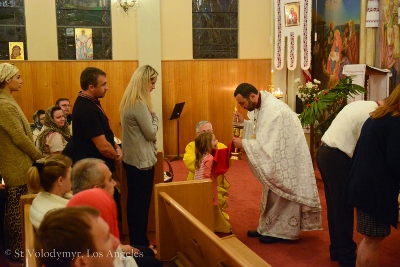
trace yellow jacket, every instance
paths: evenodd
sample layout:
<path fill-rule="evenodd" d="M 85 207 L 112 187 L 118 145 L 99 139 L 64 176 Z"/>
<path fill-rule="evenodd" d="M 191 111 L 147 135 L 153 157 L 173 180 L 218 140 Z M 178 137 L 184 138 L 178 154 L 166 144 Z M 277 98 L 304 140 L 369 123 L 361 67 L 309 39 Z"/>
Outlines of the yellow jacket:
<path fill-rule="evenodd" d="M 195 142 L 193 141 L 186 146 L 184 155 L 183 160 L 186 166 L 189 170 L 187 180 L 192 180 L 194 179 L 195 165 L 195 158 L 196 160 L 195 151 Z M 225 148 L 226 148 L 226 145 L 222 144 L 223 143 L 218 143 L 218 149 Z"/>

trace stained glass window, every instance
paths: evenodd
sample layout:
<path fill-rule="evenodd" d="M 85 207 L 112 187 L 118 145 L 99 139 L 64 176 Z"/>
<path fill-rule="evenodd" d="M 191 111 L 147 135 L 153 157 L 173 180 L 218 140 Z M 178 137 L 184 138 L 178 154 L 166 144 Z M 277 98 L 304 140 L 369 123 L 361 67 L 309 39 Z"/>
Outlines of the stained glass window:
<path fill-rule="evenodd" d="M 25 22 L 24 5 L 24 0 L 0 0 L 0 60 L 10 60 L 9 46 L 9 42 L 23 42 L 24 46 L 24 58 L 27 59 L 26 34 Z"/>
<path fill-rule="evenodd" d="M 79 53 L 79 47 L 88 59 L 112 59 L 112 44 L 111 21 L 111 17 L 110 0 L 56 0 L 57 35 L 58 43 L 58 51 L 59 59 L 66 60 L 73 60 L 80 58 Z M 75 29 L 79 29 L 79 33 L 83 29 L 90 29 L 91 34 L 87 36 L 82 31 L 82 35 L 78 35 Z M 85 51 L 92 51 L 91 53 Z"/>
<path fill-rule="evenodd" d="M 193 48 L 193 58 L 197 59 L 216 58 L 238 58 L 238 0 L 192 0 Z"/>

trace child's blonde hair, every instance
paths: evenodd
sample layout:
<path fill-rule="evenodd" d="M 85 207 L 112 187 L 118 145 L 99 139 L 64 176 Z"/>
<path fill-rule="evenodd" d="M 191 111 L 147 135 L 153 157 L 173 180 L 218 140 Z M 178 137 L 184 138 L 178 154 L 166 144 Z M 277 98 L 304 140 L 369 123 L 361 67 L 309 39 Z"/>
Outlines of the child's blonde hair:
<path fill-rule="evenodd" d="M 207 153 L 211 153 L 212 151 L 212 145 L 211 145 L 213 133 L 211 132 L 203 132 L 196 136 L 195 141 L 195 154 L 196 158 L 195 163 L 195 169 L 201 168 L 200 167 L 200 165 L 203 158 Z"/>

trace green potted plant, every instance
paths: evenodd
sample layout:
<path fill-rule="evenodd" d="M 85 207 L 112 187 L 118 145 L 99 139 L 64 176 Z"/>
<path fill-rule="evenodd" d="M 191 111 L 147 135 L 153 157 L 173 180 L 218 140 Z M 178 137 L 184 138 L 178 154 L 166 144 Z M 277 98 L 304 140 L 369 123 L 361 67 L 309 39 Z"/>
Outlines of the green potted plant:
<path fill-rule="evenodd" d="M 303 106 L 303 110 L 299 117 L 300 120 L 303 127 L 310 127 L 310 151 L 312 156 L 314 156 L 314 151 L 319 147 L 321 138 L 330 125 L 336 115 L 347 103 L 347 98 L 356 95 L 367 92 L 362 86 L 353 83 L 354 76 L 349 76 L 340 80 L 332 87 L 325 89 L 319 87 L 320 81 L 314 79 L 313 82 L 308 82 L 305 84 L 301 84 L 299 78 L 295 80 L 298 89 L 297 96 L 302 100 Z"/>

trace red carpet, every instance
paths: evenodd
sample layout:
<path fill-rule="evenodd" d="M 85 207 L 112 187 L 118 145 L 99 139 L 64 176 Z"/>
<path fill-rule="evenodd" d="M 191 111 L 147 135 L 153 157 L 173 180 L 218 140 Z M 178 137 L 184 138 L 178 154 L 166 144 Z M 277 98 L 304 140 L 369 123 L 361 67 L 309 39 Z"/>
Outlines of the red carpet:
<path fill-rule="evenodd" d="M 322 180 L 317 179 L 317 183 L 322 207 L 323 230 L 319 231 L 302 232 L 300 240 L 285 243 L 269 244 L 261 244 L 257 238 L 249 238 L 246 234 L 248 229 L 256 229 L 258 223 L 261 194 L 261 184 L 252 174 L 248 166 L 245 156 L 241 161 L 233 161 L 231 168 L 226 175 L 231 184 L 229 192 L 230 196 L 228 200 L 229 207 L 227 212 L 230 216 L 230 221 L 233 229 L 233 233 L 244 243 L 266 261 L 273 266 L 297 267 L 308 266 L 339 266 L 337 262 L 330 261 L 329 256 L 329 236 L 327 224 L 325 199 Z M 398 243 L 400 240 L 400 231 L 392 227 L 390 236 L 385 239 L 382 246 L 380 266 L 400 266 L 400 255 L 398 247 Z M 181 181 L 186 180 L 187 170 L 182 160 L 171 162 L 174 172 L 174 181 Z M 362 236 L 354 230 L 354 238 L 357 244 L 362 240 Z M 315 174 L 319 176 L 318 169 Z"/>

